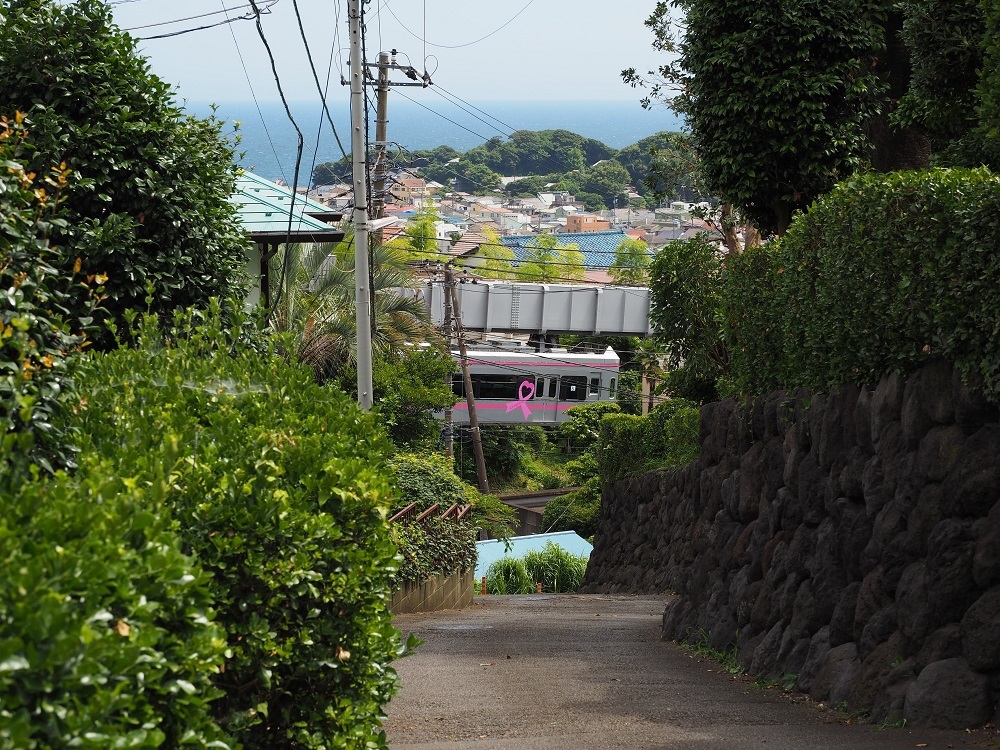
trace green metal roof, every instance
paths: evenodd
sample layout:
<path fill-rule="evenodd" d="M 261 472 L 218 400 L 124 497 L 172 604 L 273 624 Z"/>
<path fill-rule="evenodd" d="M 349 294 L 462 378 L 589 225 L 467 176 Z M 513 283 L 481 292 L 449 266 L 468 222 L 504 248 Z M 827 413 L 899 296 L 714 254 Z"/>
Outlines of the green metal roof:
<path fill-rule="evenodd" d="M 289 208 L 292 212 L 291 223 L 292 240 L 298 242 L 339 242 L 345 233 L 329 222 L 338 222 L 342 216 L 341 212 L 300 195 L 295 195 L 293 205 L 291 189 L 278 185 L 252 173 L 244 172 L 237 178 L 236 189 L 230 199 L 236 204 L 239 217 L 250 236 L 257 242 L 281 242 L 289 231 Z"/>

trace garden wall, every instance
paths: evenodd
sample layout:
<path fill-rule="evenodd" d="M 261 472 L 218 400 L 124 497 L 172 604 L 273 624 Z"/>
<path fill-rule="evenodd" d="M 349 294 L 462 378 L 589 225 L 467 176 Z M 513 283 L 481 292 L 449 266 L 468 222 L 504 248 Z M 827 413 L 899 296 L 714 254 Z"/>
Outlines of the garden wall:
<path fill-rule="evenodd" d="M 462 609 L 472 604 L 475 592 L 475 573 L 473 568 L 464 572 L 447 575 L 439 574 L 432 576 L 421 582 L 406 582 L 401 589 L 394 593 L 390 605 L 390 611 L 394 614 L 402 614 L 430 612 L 453 609 Z"/>
<path fill-rule="evenodd" d="M 846 386 L 828 394 L 776 393 L 755 404 L 715 403 L 701 408 L 701 457 L 685 469 L 649 474 L 613 483 L 605 487 L 599 527 L 582 592 L 677 592 L 664 612 L 662 634 L 666 640 L 707 637 L 712 648 L 738 651 L 741 665 L 768 679 L 797 674 L 796 686 L 816 699 L 870 713 L 872 721 L 963 728 L 1000 720 L 1000 458 L 1000 415 L 945 362 L 933 361 L 911 377 L 887 376 L 876 386 Z"/>

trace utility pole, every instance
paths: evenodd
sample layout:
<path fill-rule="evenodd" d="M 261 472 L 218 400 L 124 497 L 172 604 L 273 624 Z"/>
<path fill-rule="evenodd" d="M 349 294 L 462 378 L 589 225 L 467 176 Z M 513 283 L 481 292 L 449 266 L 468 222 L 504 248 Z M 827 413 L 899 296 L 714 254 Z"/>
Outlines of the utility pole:
<path fill-rule="evenodd" d="M 453 309 L 449 284 L 446 280 L 444 300 L 444 334 L 446 339 L 447 351 L 450 357 L 452 350 Z M 448 460 L 454 462 L 453 428 L 453 409 L 450 405 L 444 411 L 445 433 L 445 449 Z M 447 376 L 449 387 L 451 387 L 452 376 L 451 372 Z M 452 274 L 449 269 L 446 273 L 446 279 Z"/>
<path fill-rule="evenodd" d="M 362 58 L 361 33 L 361 0 L 349 0 L 350 68 L 351 137 L 354 201 L 355 287 L 358 403 L 361 409 L 369 410 L 373 404 L 370 281 L 368 235 L 368 216 L 366 162 L 367 143 L 365 137 L 364 106 L 364 62 Z"/>
<path fill-rule="evenodd" d="M 372 215 L 375 220 L 382 218 L 384 213 L 387 164 L 387 110 L 389 86 L 388 72 L 389 68 L 389 55 L 385 52 L 380 52 L 378 62 L 376 117 L 376 134 L 373 176 L 373 204 Z M 378 228 L 374 235 L 374 241 L 377 247 L 382 244 L 382 229 Z"/>
<path fill-rule="evenodd" d="M 486 468 L 472 383 L 457 291 L 451 267 L 446 265 L 445 277 L 446 283 L 446 293 L 451 295 L 453 312 L 458 340 L 466 399 L 468 407 L 470 429 L 477 472 L 478 488 L 484 494 L 489 494 L 489 488 L 486 472 Z"/>

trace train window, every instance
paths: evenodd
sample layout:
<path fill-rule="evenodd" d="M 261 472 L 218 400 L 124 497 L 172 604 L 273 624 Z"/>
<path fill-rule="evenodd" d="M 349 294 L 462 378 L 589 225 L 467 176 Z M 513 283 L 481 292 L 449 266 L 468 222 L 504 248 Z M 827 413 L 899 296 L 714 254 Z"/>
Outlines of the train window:
<path fill-rule="evenodd" d="M 555 398 L 557 389 L 557 378 L 548 378 L 548 398 Z"/>
<path fill-rule="evenodd" d="M 587 378 L 584 376 L 565 376 L 561 378 L 559 394 L 559 399 L 565 401 L 582 401 L 586 400 L 587 384 Z"/>
<path fill-rule="evenodd" d="M 474 394 L 477 399 L 490 400 L 516 400 L 520 397 L 519 390 L 522 383 L 531 382 L 521 375 L 481 374 L 472 374 Z"/>
<path fill-rule="evenodd" d="M 600 377 L 591 377 L 589 385 L 589 396 L 599 396 L 600 392 Z"/>
<path fill-rule="evenodd" d="M 453 374 L 452 379 L 452 390 L 455 395 L 464 398 L 465 396 L 464 380 L 462 374 Z"/>
<path fill-rule="evenodd" d="M 535 388 L 534 392 L 530 396 L 531 399 L 540 398 L 544 397 L 545 391 L 545 378 L 537 378 L 535 382 Z"/>
<path fill-rule="evenodd" d="M 616 393 L 616 379 L 611 377 L 609 388 L 609 398 L 614 400 Z"/>

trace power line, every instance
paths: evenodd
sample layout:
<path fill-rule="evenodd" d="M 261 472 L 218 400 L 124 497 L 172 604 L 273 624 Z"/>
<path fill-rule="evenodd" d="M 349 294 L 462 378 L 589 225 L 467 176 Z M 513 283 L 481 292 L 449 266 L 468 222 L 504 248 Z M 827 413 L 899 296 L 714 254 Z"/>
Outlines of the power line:
<path fill-rule="evenodd" d="M 267 139 L 282 177 L 286 184 L 288 182 L 275 146 L 258 100 L 250 77 L 233 27 L 230 25 L 229 27 L 238 56 L 247 81 L 250 92 L 262 124 Z M 225 0 L 219 0 L 224 12 L 227 11 L 225 4 Z"/>
<path fill-rule="evenodd" d="M 382 3 L 381 7 L 388 11 L 405 31 L 428 46 L 446 49 L 458 49 L 474 45 L 491 37 L 509 25 L 522 14 L 533 4 L 534 0 L 529 0 L 518 12 L 503 24 L 487 34 L 475 40 L 466 43 L 455 45 L 451 45 L 437 44 L 426 40 L 426 32 L 423 37 L 413 32 L 406 26 L 402 22 L 389 6 L 388 1 Z"/>

